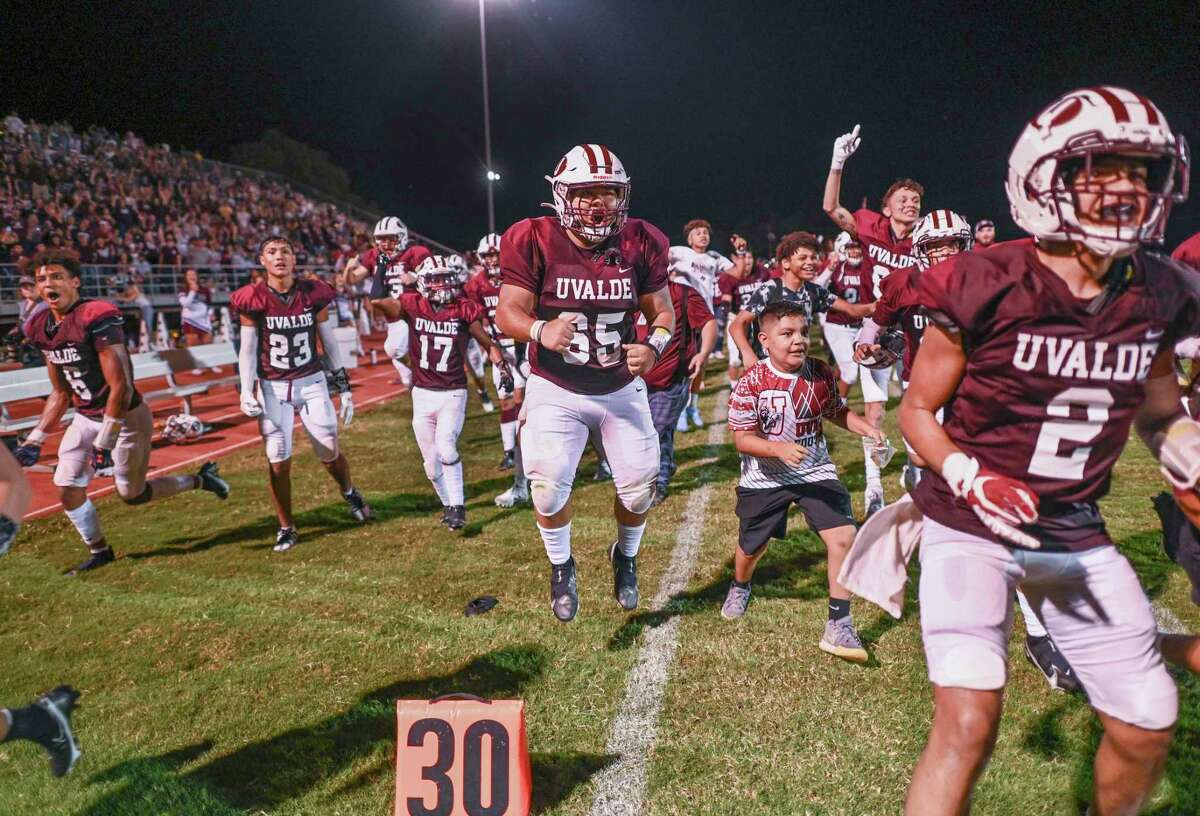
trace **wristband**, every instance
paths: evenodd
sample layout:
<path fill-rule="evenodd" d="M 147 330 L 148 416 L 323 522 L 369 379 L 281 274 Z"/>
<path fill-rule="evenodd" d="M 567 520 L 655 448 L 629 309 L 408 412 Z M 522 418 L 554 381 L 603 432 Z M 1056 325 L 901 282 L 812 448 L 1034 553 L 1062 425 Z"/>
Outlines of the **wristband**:
<path fill-rule="evenodd" d="M 94 447 L 104 450 L 111 450 L 115 447 L 120 433 L 124 425 L 124 420 L 106 415 L 103 417 L 101 429 L 94 442 Z"/>
<path fill-rule="evenodd" d="M 656 360 L 660 357 L 663 351 L 669 343 L 672 337 L 672 333 L 663 327 L 659 326 L 648 336 L 646 343 L 655 353 Z"/>
<path fill-rule="evenodd" d="M 543 330 L 548 321 L 539 319 L 534 321 L 531 325 L 529 333 L 532 340 L 540 345 L 540 338 Z"/>
<path fill-rule="evenodd" d="M 47 434 L 39 428 L 35 428 L 27 435 L 23 441 L 23 444 L 34 445 L 39 445 L 46 439 Z"/>

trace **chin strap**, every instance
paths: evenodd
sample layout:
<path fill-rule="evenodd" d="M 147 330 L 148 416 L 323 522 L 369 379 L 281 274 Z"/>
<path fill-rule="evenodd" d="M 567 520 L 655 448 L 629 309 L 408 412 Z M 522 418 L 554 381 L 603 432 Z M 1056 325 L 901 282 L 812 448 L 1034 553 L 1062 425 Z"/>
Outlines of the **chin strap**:
<path fill-rule="evenodd" d="M 1133 261 L 1128 258 L 1116 260 L 1105 278 L 1105 286 L 1104 291 L 1089 303 L 1086 309 L 1089 315 L 1096 315 L 1128 288 L 1135 274 L 1135 267 Z"/>

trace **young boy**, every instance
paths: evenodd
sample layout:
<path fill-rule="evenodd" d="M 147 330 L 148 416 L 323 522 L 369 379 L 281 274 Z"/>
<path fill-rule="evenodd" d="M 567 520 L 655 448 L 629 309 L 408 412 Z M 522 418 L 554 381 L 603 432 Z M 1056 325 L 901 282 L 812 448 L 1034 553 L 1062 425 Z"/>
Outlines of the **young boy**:
<path fill-rule="evenodd" d="M 883 432 L 849 409 L 839 394 L 833 371 L 824 361 L 807 357 L 809 328 L 804 304 L 783 300 L 768 304 L 759 316 L 759 340 L 768 358 L 752 366 L 739 381 L 730 399 L 728 421 L 742 459 L 736 509 L 740 521 L 739 540 L 734 557 L 735 573 L 721 612 L 724 619 L 737 619 L 747 611 L 752 573 L 769 540 L 786 536 L 788 510 L 793 503 L 799 505 L 810 527 L 820 535 L 828 551 L 829 618 L 819 645 L 822 650 L 853 662 L 865 662 L 868 656 L 851 622 L 850 593 L 835 580 L 856 533 L 849 493 L 839 480 L 822 431 L 822 418 L 882 445 L 885 439 Z"/>

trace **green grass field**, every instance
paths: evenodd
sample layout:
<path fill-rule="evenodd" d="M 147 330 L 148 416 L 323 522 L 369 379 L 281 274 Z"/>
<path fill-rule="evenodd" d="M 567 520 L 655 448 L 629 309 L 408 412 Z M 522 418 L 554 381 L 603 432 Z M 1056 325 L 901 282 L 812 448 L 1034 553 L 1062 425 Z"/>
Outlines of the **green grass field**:
<path fill-rule="evenodd" d="M 160 814 L 390 814 L 393 788 L 394 701 L 455 691 L 526 700 L 536 814 L 589 813 L 595 774 L 615 759 L 604 752 L 608 731 L 646 629 L 678 616 L 680 637 L 649 769 L 647 814 L 891 814 L 899 812 L 907 779 L 925 736 L 931 709 L 913 594 L 900 623 L 856 600 L 853 613 L 874 657 L 867 667 L 850 666 L 817 651 L 826 599 L 824 549 L 798 518 L 789 540 L 775 543 L 759 569 L 750 613 L 734 624 L 717 615 L 731 572 L 737 456 L 729 446 L 709 447 L 702 432 L 680 436 L 680 468 L 673 497 L 652 516 L 640 563 L 643 602 L 653 595 L 668 562 L 689 492 L 704 483 L 715 486 L 698 563 L 690 588 L 660 612 L 623 613 L 612 599 L 605 551 L 613 536 L 611 484 L 590 482 L 592 458 L 586 454 L 577 486 L 574 538 L 582 598 L 580 617 L 569 627 L 555 621 L 548 608 L 547 567 L 529 510 L 500 510 L 491 501 L 510 481 L 498 471 L 498 420 L 473 408 L 460 442 L 467 467 L 469 526 L 461 535 L 444 531 L 411 434 L 406 399 L 359 416 L 343 441 L 353 469 L 380 519 L 367 527 L 350 521 L 332 483 L 307 450 L 299 446 L 295 474 L 301 545 L 275 555 L 262 452 L 253 448 L 221 462 L 235 492 L 226 504 L 198 494 L 135 509 L 106 498 L 98 506 L 119 563 L 77 580 L 59 576 L 83 551 L 64 516 L 31 524 L 1 566 L 0 704 L 17 704 L 58 682 L 70 682 L 85 692 L 76 721 L 85 752 L 73 776 L 54 781 L 37 749 L 28 743 L 0 745 L 0 814 L 152 816 Z M 1098 725 L 1083 702 L 1051 692 L 1019 655 L 1017 632 L 1013 641 L 1013 676 L 999 746 L 977 795 L 977 812 L 987 814 L 1069 814 L 1087 792 Z M 1186 578 L 1163 556 L 1149 496 L 1160 489 L 1158 471 L 1140 444 L 1132 443 L 1104 508 L 1112 531 L 1155 599 L 1196 630 L 1200 616 L 1187 598 Z M 1200 684 L 1180 677 L 1183 713 L 1166 780 L 1153 801 L 1154 814 L 1200 814 Z M 832 428 L 833 451 L 861 514 L 861 450 L 856 438 Z M 499 596 L 500 607 L 480 619 L 463 617 L 464 604 L 481 593 Z M 898 496 L 899 457 L 885 476 L 889 498 Z M 717 397 L 709 394 L 703 406 L 710 417 Z"/>

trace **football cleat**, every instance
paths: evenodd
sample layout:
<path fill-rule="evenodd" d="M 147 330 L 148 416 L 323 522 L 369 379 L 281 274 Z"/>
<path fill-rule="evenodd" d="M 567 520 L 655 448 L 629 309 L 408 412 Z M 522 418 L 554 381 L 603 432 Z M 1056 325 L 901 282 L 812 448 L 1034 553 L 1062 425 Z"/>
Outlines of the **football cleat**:
<path fill-rule="evenodd" d="M 651 501 L 650 507 L 653 508 L 665 501 L 669 494 L 669 491 L 667 483 L 659 482 L 655 486 L 654 496 Z"/>
<path fill-rule="evenodd" d="M 349 508 L 352 516 L 357 522 L 366 522 L 374 518 L 373 512 L 358 489 L 353 487 L 350 492 L 343 495 L 344 500 Z"/>
<path fill-rule="evenodd" d="M 1055 645 L 1049 636 L 1026 636 L 1024 651 L 1028 660 L 1042 673 L 1051 689 L 1071 693 L 1083 693 L 1083 687 L 1069 663 Z"/>
<path fill-rule="evenodd" d="M 511 449 L 505 451 L 504 455 L 501 462 L 497 468 L 502 471 L 512 470 L 514 466 L 514 453 Z"/>
<path fill-rule="evenodd" d="M 115 554 L 110 546 L 106 545 L 103 550 L 93 551 L 86 560 L 75 567 L 69 570 L 64 574 L 68 576 L 76 576 L 83 572 L 89 571 L 103 566 L 112 562 L 115 560 Z"/>
<path fill-rule="evenodd" d="M 495 506 L 508 508 L 528 503 L 530 498 L 527 486 L 518 488 L 515 484 L 504 492 L 497 496 L 494 500 Z"/>
<path fill-rule="evenodd" d="M 552 565 L 551 574 L 551 584 L 552 610 L 559 621 L 564 622 L 569 622 L 573 620 L 578 612 L 579 600 L 577 588 L 576 568 L 573 556 L 562 565 Z"/>
<path fill-rule="evenodd" d="M 486 391 L 478 391 L 484 413 L 491 413 L 495 411 L 495 406 Z"/>
<path fill-rule="evenodd" d="M 884 507 L 884 495 L 881 487 L 868 487 L 864 493 L 864 499 L 865 509 L 864 522 Z"/>
<path fill-rule="evenodd" d="M 200 489 L 210 492 L 222 500 L 227 499 L 230 493 L 230 485 L 219 476 L 219 470 L 216 462 L 210 461 L 203 464 L 197 475 Z"/>
<path fill-rule="evenodd" d="M 742 588 L 731 582 L 721 610 L 721 617 L 727 620 L 735 620 L 743 616 L 747 610 L 751 595 L 751 590 L 749 586 Z"/>
<path fill-rule="evenodd" d="M 639 600 L 637 577 L 636 556 L 625 556 L 618 547 L 615 541 L 610 547 L 609 558 L 613 569 L 614 585 L 614 595 L 621 607 L 627 611 L 631 611 L 637 608 Z"/>
<path fill-rule="evenodd" d="M 54 723 L 50 733 L 35 740 L 47 750 L 53 775 L 60 778 L 70 772 L 80 757 L 81 752 L 71 727 L 70 719 L 80 693 L 72 687 L 63 685 L 41 695 L 33 704 L 46 712 Z"/>
<path fill-rule="evenodd" d="M 834 621 L 827 621 L 823 635 L 819 642 L 819 648 L 823 651 L 851 662 L 864 663 L 869 659 L 868 654 L 861 642 L 850 617 L 847 616 Z"/>
<path fill-rule="evenodd" d="M 688 422 L 688 416 L 686 410 L 681 413 L 676 424 L 676 431 L 679 432 L 685 433 L 691 430 L 691 427 Z"/>
<path fill-rule="evenodd" d="M 466 510 L 464 505 L 454 505 L 447 508 L 445 519 L 446 526 L 451 530 L 461 530 L 466 524 Z"/>
<path fill-rule="evenodd" d="M 611 468 L 606 459 L 598 459 L 597 466 L 593 478 L 594 481 L 607 481 L 613 478 Z"/>
<path fill-rule="evenodd" d="M 685 413 L 688 420 L 696 429 L 701 429 L 705 427 L 700 411 L 698 406 L 690 406 Z"/>
<path fill-rule="evenodd" d="M 298 536 L 295 528 L 289 527 L 278 529 L 276 543 L 273 547 L 273 551 L 278 552 L 284 552 L 289 550 L 298 544 Z"/>
<path fill-rule="evenodd" d="M 448 524 L 450 513 L 450 506 L 443 506 L 442 513 L 440 520 L 440 523 L 444 525 Z"/>

